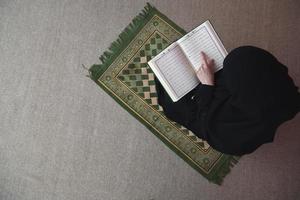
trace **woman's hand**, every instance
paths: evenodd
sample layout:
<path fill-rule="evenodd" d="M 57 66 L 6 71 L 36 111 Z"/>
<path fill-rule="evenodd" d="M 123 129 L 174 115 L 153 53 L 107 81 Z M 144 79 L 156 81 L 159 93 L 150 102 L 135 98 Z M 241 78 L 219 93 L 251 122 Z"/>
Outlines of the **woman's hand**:
<path fill-rule="evenodd" d="M 200 55 L 201 57 L 201 65 L 196 73 L 198 78 L 202 84 L 210 85 L 214 85 L 214 73 L 213 69 L 215 64 L 214 65 L 214 60 L 209 58 L 208 57 L 205 53 L 201 51 Z"/>

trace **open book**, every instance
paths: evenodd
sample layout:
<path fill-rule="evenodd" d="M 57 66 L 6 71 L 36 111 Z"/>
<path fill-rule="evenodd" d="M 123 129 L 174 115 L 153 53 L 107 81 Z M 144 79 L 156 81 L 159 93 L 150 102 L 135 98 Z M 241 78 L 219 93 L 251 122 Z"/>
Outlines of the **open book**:
<path fill-rule="evenodd" d="M 214 73 L 223 67 L 223 61 L 227 53 L 227 52 L 218 36 L 214 30 L 210 22 L 207 20 L 175 42 L 170 45 L 160 53 L 149 61 L 148 63 L 158 79 L 173 101 L 173 103 L 177 101 L 197 86 L 200 82 L 197 77 L 196 72 L 201 65 L 200 56 L 200 52 L 203 51 L 210 58 L 214 59 L 215 63 Z"/>

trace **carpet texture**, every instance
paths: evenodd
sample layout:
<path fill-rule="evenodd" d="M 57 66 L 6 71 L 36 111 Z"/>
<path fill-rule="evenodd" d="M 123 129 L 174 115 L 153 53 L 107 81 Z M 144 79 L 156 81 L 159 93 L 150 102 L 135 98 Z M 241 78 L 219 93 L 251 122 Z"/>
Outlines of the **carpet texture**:
<path fill-rule="evenodd" d="M 210 181 L 220 185 L 225 175 L 230 171 L 230 168 L 240 157 L 221 153 L 209 146 L 207 142 L 199 138 L 189 130 L 177 123 L 169 119 L 164 115 L 162 107 L 158 103 L 154 78 L 154 74 L 147 62 L 159 53 L 169 45 L 184 35 L 186 32 L 148 3 L 145 7 L 141 14 L 134 18 L 131 24 L 128 25 L 115 42 L 114 41 L 108 51 L 104 52 L 100 59 L 103 63 L 93 65 L 89 70 L 92 79 L 130 113 L 134 116 L 175 152 Z"/>
<path fill-rule="evenodd" d="M 300 195 L 300 114 L 279 127 L 273 143 L 264 145 L 252 154 L 243 156 L 223 181 L 222 186 L 211 183 L 171 150 L 140 122 L 117 103 L 103 90 L 86 76 L 87 72 L 81 65 L 90 66 L 94 63 L 99 63 L 99 57 L 146 4 L 145 0 L 0 0 L 0 199 L 9 200 L 190 200 L 298 200 Z M 300 86 L 300 25 L 300 1 L 296 0 L 156 0 L 150 0 L 151 4 L 187 31 L 207 19 L 211 21 L 228 51 L 238 46 L 249 44 L 259 46 L 271 52 L 289 68 L 289 73 Z"/>

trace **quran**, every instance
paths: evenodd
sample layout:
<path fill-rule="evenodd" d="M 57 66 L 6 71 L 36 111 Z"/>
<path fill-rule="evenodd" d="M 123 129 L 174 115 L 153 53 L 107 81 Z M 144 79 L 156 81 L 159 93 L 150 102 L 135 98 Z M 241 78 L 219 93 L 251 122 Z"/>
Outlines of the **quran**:
<path fill-rule="evenodd" d="M 227 53 L 227 52 L 209 20 L 207 20 L 170 45 L 165 49 L 149 61 L 148 64 L 168 94 L 171 98 L 173 102 L 177 101 L 197 86 L 200 82 L 197 77 L 196 72 L 199 68 L 201 64 L 200 52 L 203 51 L 209 58 L 214 59 L 215 64 L 213 71 L 215 72 L 219 70 L 223 67 L 223 61 Z"/>

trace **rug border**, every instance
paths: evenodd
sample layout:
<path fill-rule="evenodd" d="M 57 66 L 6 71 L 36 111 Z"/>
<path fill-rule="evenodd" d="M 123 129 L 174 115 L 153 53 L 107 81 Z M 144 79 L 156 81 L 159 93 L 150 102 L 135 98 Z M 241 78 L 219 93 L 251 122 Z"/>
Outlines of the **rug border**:
<path fill-rule="evenodd" d="M 225 176 L 229 173 L 231 168 L 236 164 L 241 157 L 226 154 L 222 154 L 222 155 L 219 161 L 208 174 L 202 171 L 196 164 L 191 161 L 182 153 L 175 147 L 170 143 L 155 129 L 138 116 L 138 115 L 130 110 L 126 104 L 121 101 L 110 91 L 98 81 L 98 79 L 126 47 L 150 19 L 155 15 L 157 15 L 174 27 L 181 33 L 184 34 L 187 32 L 181 28 L 163 14 L 159 12 L 156 8 L 147 3 L 147 4 L 140 14 L 134 18 L 130 24 L 125 28 L 116 41 L 112 43 L 109 49 L 111 51 L 105 51 L 99 58 L 102 62 L 102 64 L 94 64 L 88 69 L 89 73 L 89 77 L 95 82 L 119 104 L 145 126 L 155 135 L 166 145 L 192 167 L 206 178 L 210 182 L 221 185 L 223 181 Z"/>

